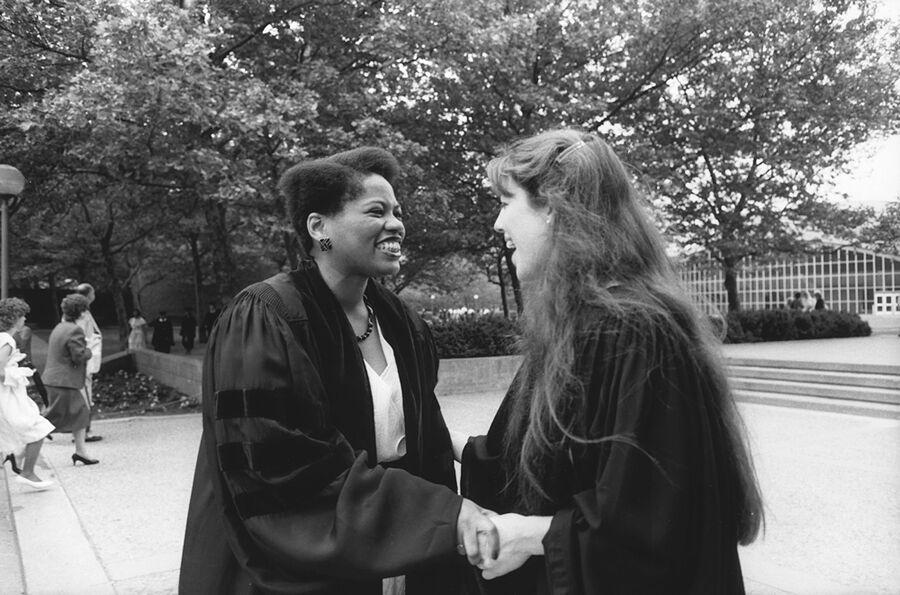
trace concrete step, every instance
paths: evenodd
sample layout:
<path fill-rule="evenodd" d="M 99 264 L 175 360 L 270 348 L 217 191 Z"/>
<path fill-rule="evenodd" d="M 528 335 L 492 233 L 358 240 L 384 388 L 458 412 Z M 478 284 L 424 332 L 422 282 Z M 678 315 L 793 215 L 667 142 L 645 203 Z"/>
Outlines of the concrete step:
<path fill-rule="evenodd" d="M 729 365 L 728 370 L 729 377 L 740 378 L 754 378 L 758 379 L 841 385 L 885 389 L 900 390 L 900 375 L 818 370 L 753 366 L 743 366 Z"/>
<path fill-rule="evenodd" d="M 840 362 L 831 362 L 800 360 L 776 360 L 760 358 L 740 357 L 726 357 L 725 362 L 728 366 L 759 367 L 824 371 L 900 376 L 900 360 L 895 364 L 875 364 Z"/>
<path fill-rule="evenodd" d="M 786 394 L 739 390 L 734 390 L 733 394 L 736 400 L 740 403 L 758 404 L 815 410 L 900 420 L 900 403 L 879 403 L 841 399 Z"/>
<path fill-rule="evenodd" d="M 776 393 L 803 396 L 809 396 L 893 404 L 900 404 L 900 389 L 878 388 L 838 385 L 833 384 L 752 378 L 730 377 L 731 388 L 735 390 L 754 392 Z"/>

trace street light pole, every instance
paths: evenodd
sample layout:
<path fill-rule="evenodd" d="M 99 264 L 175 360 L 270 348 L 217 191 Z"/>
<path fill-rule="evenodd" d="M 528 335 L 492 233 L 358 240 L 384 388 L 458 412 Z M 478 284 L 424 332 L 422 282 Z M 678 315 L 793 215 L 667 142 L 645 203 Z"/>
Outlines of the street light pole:
<path fill-rule="evenodd" d="M 15 201 L 24 188 L 24 176 L 15 167 L 0 164 L 0 232 L 2 236 L 0 240 L 0 298 L 8 298 L 8 222 L 10 202 Z"/>
<path fill-rule="evenodd" d="M 0 230 L 2 230 L 2 239 L 0 239 L 0 270 L 2 270 L 0 282 L 0 298 L 4 299 L 8 297 L 8 201 L 4 195 L 0 208 L 2 213 L 0 225 Z"/>

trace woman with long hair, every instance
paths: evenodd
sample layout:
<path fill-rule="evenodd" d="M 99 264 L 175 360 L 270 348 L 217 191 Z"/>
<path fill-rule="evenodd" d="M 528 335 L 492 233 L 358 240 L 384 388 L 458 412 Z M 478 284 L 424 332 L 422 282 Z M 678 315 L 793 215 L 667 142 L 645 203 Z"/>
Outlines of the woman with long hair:
<path fill-rule="evenodd" d="M 693 308 L 673 273 L 660 232 L 653 226 L 622 162 L 601 138 L 571 130 L 555 130 L 519 141 L 488 165 L 488 178 L 502 205 L 494 229 L 503 233 L 526 297 L 521 344 L 523 362 L 486 436 L 453 436 L 455 455 L 462 460 L 462 492 L 482 506 L 504 514 L 492 518 L 500 534 L 500 556 L 483 558 L 479 588 L 490 593 L 742 593 L 744 588 L 736 545 L 753 542 L 763 521 L 761 499 L 740 421 L 710 329 Z"/>

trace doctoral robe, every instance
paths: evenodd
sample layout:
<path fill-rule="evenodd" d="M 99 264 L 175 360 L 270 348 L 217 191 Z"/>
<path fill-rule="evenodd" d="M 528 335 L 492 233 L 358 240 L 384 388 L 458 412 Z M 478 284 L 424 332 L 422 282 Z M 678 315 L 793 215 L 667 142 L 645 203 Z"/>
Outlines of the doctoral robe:
<path fill-rule="evenodd" d="M 462 499 L 457 494 L 450 439 L 433 391 L 437 380 L 437 359 L 429 328 L 394 295 L 370 280 L 366 293 L 388 342 L 393 346 L 402 386 L 407 455 L 386 468 L 376 461 L 373 407 L 363 360 L 350 324 L 313 261 L 304 261 L 298 270 L 258 283 L 241 292 L 219 318 L 209 340 L 203 375 L 203 429 L 188 517 L 180 580 L 181 593 L 310 593 L 380 595 L 381 577 L 406 575 L 407 594 L 456 593 L 464 559 L 455 553 L 456 523 Z"/>
<path fill-rule="evenodd" d="M 710 360 L 665 317 L 634 313 L 598 314 L 586 324 L 575 345 L 575 374 L 586 395 L 585 409 L 577 414 L 576 434 L 587 438 L 621 437 L 613 440 L 581 445 L 570 441 L 558 449 L 548 471 L 552 499 L 539 514 L 552 515 L 551 527 L 543 540 L 545 556 L 532 557 L 521 569 L 499 579 L 478 582 L 481 592 L 517 595 L 538 594 L 649 594 L 666 593 L 723 594 L 744 592 L 737 550 L 737 482 L 733 463 L 727 459 L 727 436 L 715 411 L 727 397 L 711 381 Z M 531 513 L 521 507 L 515 481 L 507 485 L 502 453 L 504 436 L 515 417 L 516 400 L 510 391 L 502 403 L 487 435 L 470 439 L 462 454 L 462 494 L 497 512 Z M 519 369 L 519 381 L 526 370 Z"/>

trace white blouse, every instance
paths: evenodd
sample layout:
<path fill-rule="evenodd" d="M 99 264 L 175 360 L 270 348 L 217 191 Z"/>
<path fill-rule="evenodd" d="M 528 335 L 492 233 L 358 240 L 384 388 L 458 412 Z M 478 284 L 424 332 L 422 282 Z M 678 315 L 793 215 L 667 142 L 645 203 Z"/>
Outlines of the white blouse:
<path fill-rule="evenodd" d="M 379 323 L 377 330 L 387 365 L 379 375 L 366 361 L 365 366 L 372 394 L 377 457 L 378 462 L 386 462 L 400 459 L 406 454 L 405 421 L 402 398 L 402 388 L 393 349 L 385 339 Z M 405 575 L 382 579 L 382 595 L 405 595 Z"/>
<path fill-rule="evenodd" d="M 406 453 L 405 420 L 403 411 L 402 388 L 393 348 L 385 339 L 380 326 L 376 320 L 378 327 L 378 334 L 387 364 L 384 370 L 379 374 L 365 361 L 365 365 L 372 395 L 377 457 L 378 462 L 387 462 L 401 459 Z"/>

